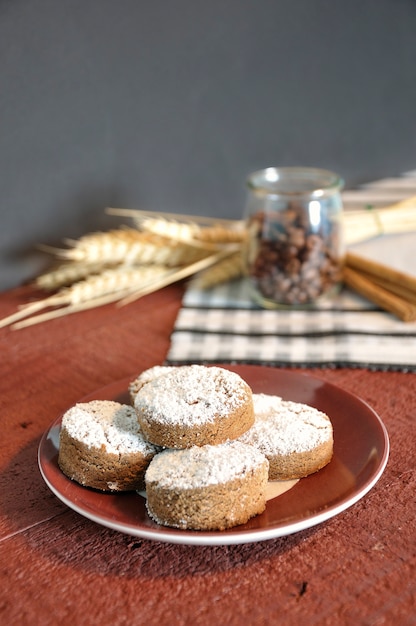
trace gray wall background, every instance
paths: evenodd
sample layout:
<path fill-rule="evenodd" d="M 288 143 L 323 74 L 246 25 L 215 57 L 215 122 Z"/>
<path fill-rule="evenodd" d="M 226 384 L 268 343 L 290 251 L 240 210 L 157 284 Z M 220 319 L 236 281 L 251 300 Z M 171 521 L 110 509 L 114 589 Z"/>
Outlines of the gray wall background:
<path fill-rule="evenodd" d="M 16 285 L 36 275 L 50 260 L 35 250 L 38 243 L 61 245 L 63 239 L 117 226 L 120 221 L 103 213 L 108 205 L 238 218 L 243 210 L 245 176 L 252 170 L 271 165 L 305 165 L 331 168 L 341 173 L 349 187 L 380 177 L 393 175 L 416 168 L 416 0 L 0 0 L 0 291 Z"/>

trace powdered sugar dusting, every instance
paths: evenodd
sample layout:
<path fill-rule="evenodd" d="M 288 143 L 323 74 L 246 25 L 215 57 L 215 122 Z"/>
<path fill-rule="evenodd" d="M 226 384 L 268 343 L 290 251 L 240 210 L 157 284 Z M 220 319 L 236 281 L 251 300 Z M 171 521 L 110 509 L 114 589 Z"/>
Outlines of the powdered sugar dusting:
<path fill-rule="evenodd" d="M 247 384 L 238 374 L 222 368 L 197 365 L 174 367 L 171 371 L 154 379 L 140 389 L 135 398 L 135 407 L 139 415 L 164 425 L 179 424 L 191 426 L 213 422 L 246 404 L 247 399 L 251 399 L 251 389 Z"/>
<path fill-rule="evenodd" d="M 244 477 L 263 464 L 268 472 L 268 461 L 260 451 L 253 447 L 237 441 L 232 441 L 217 445 L 208 445 L 180 450 L 165 450 L 153 458 L 146 472 L 145 479 L 147 483 L 156 483 L 158 487 L 184 489 L 189 489 L 211 485 L 222 484 L 234 479 Z"/>
<path fill-rule="evenodd" d="M 322 444 L 331 440 L 333 434 L 332 425 L 328 417 L 322 412 L 305 404 L 288 401 L 284 401 L 281 397 L 264 394 L 253 394 L 253 402 L 255 414 L 255 423 L 249 430 L 240 437 L 239 441 L 255 446 L 267 456 L 279 454 L 286 455 L 296 452 L 307 452 Z"/>
<path fill-rule="evenodd" d="M 142 372 L 137 378 L 130 382 L 129 387 L 129 391 L 133 399 L 140 389 L 147 383 L 162 375 L 163 375 L 173 370 L 177 366 L 166 366 L 156 365 Z"/>
<path fill-rule="evenodd" d="M 117 454 L 138 452 L 145 455 L 153 454 L 161 449 L 159 447 L 147 442 L 144 438 L 137 420 L 137 416 L 133 407 L 112 401 L 98 400 L 85 403 L 78 403 L 65 413 L 62 420 L 62 425 L 71 437 L 82 442 L 90 448 L 104 448 L 109 452 Z"/>

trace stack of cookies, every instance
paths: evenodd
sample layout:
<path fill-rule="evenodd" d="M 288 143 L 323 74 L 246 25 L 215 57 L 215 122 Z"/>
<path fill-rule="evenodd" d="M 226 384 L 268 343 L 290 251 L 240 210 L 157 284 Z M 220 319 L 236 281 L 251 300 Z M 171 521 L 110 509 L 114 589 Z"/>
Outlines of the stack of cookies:
<path fill-rule="evenodd" d="M 301 478 L 319 470 L 331 460 L 333 449 L 333 435 L 331 422 L 325 414 L 307 405 L 285 401 L 279 397 L 253 393 L 249 385 L 237 374 L 221 367 L 196 365 L 175 367 L 157 366 L 142 373 L 129 384 L 131 406 L 111 401 L 94 401 L 75 405 L 63 417 L 60 437 L 59 466 L 68 477 L 87 487 L 115 492 L 145 489 L 147 510 L 151 518 L 159 524 L 185 529 L 202 530 L 222 530 L 244 523 L 265 510 L 267 485 L 269 480 L 285 480 Z"/>

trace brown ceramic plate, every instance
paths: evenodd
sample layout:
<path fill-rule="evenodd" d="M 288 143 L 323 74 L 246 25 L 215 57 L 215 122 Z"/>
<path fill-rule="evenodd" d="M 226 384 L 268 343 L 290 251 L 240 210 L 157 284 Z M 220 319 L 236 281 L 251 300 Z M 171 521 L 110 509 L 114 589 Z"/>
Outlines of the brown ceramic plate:
<path fill-rule="evenodd" d="M 300 481 L 284 494 L 268 501 L 265 512 L 243 525 L 224 531 L 186 531 L 161 526 L 152 521 L 147 514 L 144 497 L 136 493 L 104 494 L 81 486 L 67 478 L 60 470 L 57 463 L 61 417 L 57 418 L 42 438 L 39 448 L 39 466 L 44 480 L 55 495 L 71 509 L 101 525 L 138 537 L 174 543 L 200 545 L 226 545 L 267 540 L 301 531 L 330 519 L 356 503 L 374 486 L 384 471 L 389 453 L 389 442 L 387 432 L 381 420 L 372 408 L 356 396 L 316 377 L 284 370 L 248 365 L 230 366 L 225 367 L 238 373 L 249 383 L 255 393 L 265 393 L 279 395 L 285 399 L 308 404 L 326 413 L 332 421 L 334 432 L 334 453 L 332 461 L 324 469 Z M 106 399 L 129 403 L 128 384 L 133 376 L 96 391 L 81 400 Z"/>

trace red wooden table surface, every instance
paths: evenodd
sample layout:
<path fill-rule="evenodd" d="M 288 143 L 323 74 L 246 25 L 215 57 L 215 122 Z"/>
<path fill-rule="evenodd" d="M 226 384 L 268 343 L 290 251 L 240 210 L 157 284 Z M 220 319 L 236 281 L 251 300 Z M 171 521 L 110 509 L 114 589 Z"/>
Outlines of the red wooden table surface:
<path fill-rule="evenodd" d="M 416 479 L 416 376 L 412 374 L 346 369 L 306 370 L 361 397 L 378 412 L 389 432 L 391 448 L 389 462 L 381 479 L 364 498 L 333 519 L 297 534 L 256 543 L 226 546 L 187 546 L 140 539 L 99 526 L 65 507 L 44 484 L 36 463 L 40 437 L 56 417 L 88 393 L 164 361 L 182 294 L 181 286 L 172 286 L 121 309 L 111 305 L 20 330 L 0 329 L 0 483 L 0 623 L 17 625 L 145 624 L 149 625 L 262 624 L 366 624 L 416 624 Z M 35 295 L 28 286 L 0 294 L 0 317 L 4 317 Z"/>

